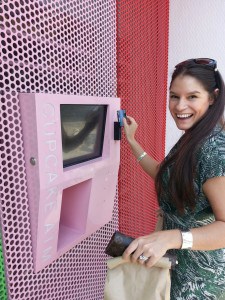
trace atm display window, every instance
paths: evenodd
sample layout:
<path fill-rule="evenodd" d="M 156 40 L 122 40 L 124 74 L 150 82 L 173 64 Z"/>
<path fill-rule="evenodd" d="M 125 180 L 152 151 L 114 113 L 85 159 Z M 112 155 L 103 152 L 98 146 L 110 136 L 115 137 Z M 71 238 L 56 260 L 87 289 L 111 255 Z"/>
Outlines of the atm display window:
<path fill-rule="evenodd" d="M 62 141 L 63 163 L 64 168 L 97 158 L 102 156 L 105 128 L 107 109 L 107 105 L 100 105 L 78 104 L 60 104 L 61 127 Z"/>

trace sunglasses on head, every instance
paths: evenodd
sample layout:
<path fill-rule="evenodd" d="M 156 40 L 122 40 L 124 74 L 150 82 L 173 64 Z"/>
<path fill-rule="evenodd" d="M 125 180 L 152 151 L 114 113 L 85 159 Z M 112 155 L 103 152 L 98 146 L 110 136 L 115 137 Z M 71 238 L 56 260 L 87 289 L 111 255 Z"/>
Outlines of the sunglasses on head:
<path fill-rule="evenodd" d="M 216 60 L 208 58 L 196 58 L 194 59 L 189 59 L 180 63 L 175 66 L 175 68 L 183 66 L 190 66 L 188 67 L 200 66 L 209 67 L 216 71 L 217 69 L 217 64 Z"/>

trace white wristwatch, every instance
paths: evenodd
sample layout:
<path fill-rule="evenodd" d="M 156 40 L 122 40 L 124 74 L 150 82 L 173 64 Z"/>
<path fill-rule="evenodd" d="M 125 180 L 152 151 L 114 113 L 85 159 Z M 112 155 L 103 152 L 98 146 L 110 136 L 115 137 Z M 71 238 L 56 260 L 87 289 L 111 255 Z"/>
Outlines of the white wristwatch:
<path fill-rule="evenodd" d="M 182 231 L 181 229 L 182 243 L 181 249 L 192 249 L 193 245 L 193 236 L 190 230 Z"/>

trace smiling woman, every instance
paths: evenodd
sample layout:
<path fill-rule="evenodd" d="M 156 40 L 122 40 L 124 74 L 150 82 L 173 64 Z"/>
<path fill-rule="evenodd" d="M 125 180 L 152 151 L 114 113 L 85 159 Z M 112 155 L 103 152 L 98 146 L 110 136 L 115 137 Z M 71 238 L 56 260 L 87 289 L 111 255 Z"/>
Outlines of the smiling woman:
<path fill-rule="evenodd" d="M 169 106 L 170 112 L 172 116 L 175 121 L 178 128 L 185 131 L 189 129 L 204 116 L 207 111 L 209 106 L 213 104 L 214 100 L 204 88 L 202 84 L 197 80 L 193 77 L 186 75 L 179 75 L 173 82 L 170 91 L 170 97 Z"/>
<path fill-rule="evenodd" d="M 217 68 L 215 60 L 205 58 L 201 59 L 191 59 L 177 65 L 173 74 L 170 86 L 169 110 L 178 128 L 185 132 L 165 159 L 160 163 L 156 161 L 150 156 L 146 154 L 140 161 L 139 159 L 144 151 L 134 137 L 138 126 L 135 120 L 128 116 L 124 121 L 124 128 L 127 140 L 135 156 L 144 170 L 154 179 L 159 205 L 163 212 L 164 221 L 163 230 L 135 239 L 126 250 L 123 255 L 126 260 L 131 254 L 131 259 L 149 267 L 153 265 L 168 251 L 178 255 L 178 266 L 172 271 L 171 300 L 206 300 L 217 300 L 225 297 L 225 188 L 225 125 L 224 118 L 225 96 L 225 88 L 223 80 Z M 141 255 L 147 258 L 146 261 L 138 259 Z"/>

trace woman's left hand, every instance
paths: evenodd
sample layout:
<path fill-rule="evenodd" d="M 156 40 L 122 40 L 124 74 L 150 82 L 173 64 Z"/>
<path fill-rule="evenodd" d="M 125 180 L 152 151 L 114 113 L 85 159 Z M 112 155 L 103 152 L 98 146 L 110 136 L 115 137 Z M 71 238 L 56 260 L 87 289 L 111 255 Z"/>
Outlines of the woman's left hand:
<path fill-rule="evenodd" d="M 167 250 L 173 248 L 171 242 L 174 243 L 174 248 L 180 248 L 181 242 L 181 238 L 179 230 L 168 230 L 164 231 L 160 231 L 154 232 L 149 235 L 140 237 L 134 240 L 123 253 L 123 257 L 126 261 L 130 258 L 132 262 L 138 262 L 145 265 L 150 268 L 165 254 Z M 138 258 L 142 255 L 148 258 L 148 260 L 142 260 Z M 179 246 L 175 246 L 177 244 Z"/>

